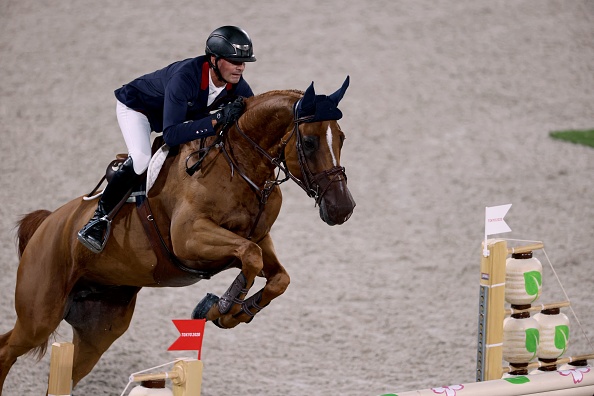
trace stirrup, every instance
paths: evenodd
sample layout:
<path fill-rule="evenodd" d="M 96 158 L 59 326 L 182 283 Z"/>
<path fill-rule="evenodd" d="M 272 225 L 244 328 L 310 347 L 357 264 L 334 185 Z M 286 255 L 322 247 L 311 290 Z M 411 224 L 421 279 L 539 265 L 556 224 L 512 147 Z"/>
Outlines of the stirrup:
<path fill-rule="evenodd" d="M 105 246 L 110 235 L 111 225 L 111 220 L 106 216 L 93 220 L 92 218 L 77 234 L 77 238 L 81 244 L 94 253 L 98 254 L 102 252 Z M 86 234 L 89 230 L 100 222 L 105 222 L 107 225 L 102 241 L 97 241 L 93 238 Z"/>

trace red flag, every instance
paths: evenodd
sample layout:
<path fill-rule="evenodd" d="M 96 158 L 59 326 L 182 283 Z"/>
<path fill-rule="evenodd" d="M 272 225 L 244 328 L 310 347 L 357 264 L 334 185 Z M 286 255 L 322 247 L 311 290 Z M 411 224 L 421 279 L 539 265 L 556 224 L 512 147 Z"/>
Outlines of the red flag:
<path fill-rule="evenodd" d="M 180 333 L 180 336 L 167 350 L 194 350 L 198 351 L 198 358 L 200 361 L 201 349 L 206 319 L 191 319 L 175 320 L 174 318 L 173 322 Z"/>

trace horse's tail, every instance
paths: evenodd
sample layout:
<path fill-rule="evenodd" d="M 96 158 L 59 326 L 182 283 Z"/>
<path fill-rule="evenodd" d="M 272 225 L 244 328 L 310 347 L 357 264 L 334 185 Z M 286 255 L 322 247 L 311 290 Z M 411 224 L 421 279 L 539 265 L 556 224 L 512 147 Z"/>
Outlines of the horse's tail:
<path fill-rule="evenodd" d="M 37 210 L 35 211 L 23 216 L 17 224 L 18 229 L 17 232 L 16 240 L 18 248 L 18 256 L 21 257 L 30 239 L 41 224 L 52 212 L 47 210 Z M 49 338 L 41 345 L 27 352 L 39 361 L 45 355 L 49 342 Z"/>
<path fill-rule="evenodd" d="M 52 212 L 47 210 L 37 210 L 22 217 L 17 224 L 18 229 L 16 238 L 18 246 L 18 253 L 20 259 L 29 241 L 37 229 L 41 224 Z"/>

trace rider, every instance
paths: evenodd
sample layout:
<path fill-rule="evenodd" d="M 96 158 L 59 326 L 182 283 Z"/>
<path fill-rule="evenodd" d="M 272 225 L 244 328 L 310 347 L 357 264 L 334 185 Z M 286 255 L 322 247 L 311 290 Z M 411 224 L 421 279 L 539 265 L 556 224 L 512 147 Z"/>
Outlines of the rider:
<path fill-rule="evenodd" d="M 109 236 L 109 225 L 121 202 L 129 196 L 131 189 L 148 166 L 151 156 L 150 131 L 162 132 L 165 143 L 171 147 L 193 140 L 211 136 L 222 126 L 235 121 L 240 116 L 243 109 L 242 97 L 252 97 L 253 93 L 249 85 L 242 77 L 246 62 L 256 61 L 249 35 L 241 28 L 234 26 L 223 26 L 213 31 L 206 41 L 205 55 L 176 62 L 164 68 L 142 76 L 115 90 L 117 119 L 128 150 L 128 157 L 105 188 L 92 218 L 78 233 L 78 240 L 96 254 L 102 251 Z M 209 115 L 214 100 L 228 95 L 236 95 L 240 98 L 224 106 L 214 113 Z"/>

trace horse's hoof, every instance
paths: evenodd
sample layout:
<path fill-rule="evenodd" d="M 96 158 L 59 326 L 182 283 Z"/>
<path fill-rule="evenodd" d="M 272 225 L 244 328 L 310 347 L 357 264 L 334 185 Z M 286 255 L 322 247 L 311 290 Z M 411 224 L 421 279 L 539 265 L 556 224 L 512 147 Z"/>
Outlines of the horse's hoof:
<path fill-rule="evenodd" d="M 211 307 L 219 301 L 219 297 L 211 293 L 207 293 L 207 294 L 196 306 L 193 311 L 191 315 L 192 319 L 205 319 L 207 314 Z"/>
<path fill-rule="evenodd" d="M 228 329 L 228 328 L 223 326 L 220 322 L 220 318 L 218 318 L 213 321 L 213 323 L 219 328 L 224 329 Z"/>

